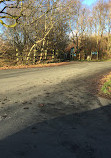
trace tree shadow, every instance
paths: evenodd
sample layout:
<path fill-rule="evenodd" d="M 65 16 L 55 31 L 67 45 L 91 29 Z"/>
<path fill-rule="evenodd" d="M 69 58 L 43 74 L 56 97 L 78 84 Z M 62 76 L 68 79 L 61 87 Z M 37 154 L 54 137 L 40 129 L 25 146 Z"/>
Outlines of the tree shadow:
<path fill-rule="evenodd" d="M 92 110 L 84 112 L 67 115 L 37 123 L 36 123 L 29 127 L 0 141 L 0 156 L 3 158 L 16 158 L 20 157 L 33 158 L 37 157 L 40 158 L 75 158 L 73 157 L 82 158 L 110 158 L 111 156 L 111 105 L 107 105 L 107 106 Z"/>
<path fill-rule="evenodd" d="M 6 109 L 4 108 L 1 113 L 8 111 L 12 116 L 10 119 L 10 125 L 8 119 L 2 123 L 0 123 L 2 134 L 2 125 L 6 124 L 5 125 L 5 129 L 12 129 L 7 126 L 13 126 L 14 129 L 18 125 L 18 132 L 13 133 L 13 130 L 8 136 L 3 138 L 0 142 L 0 154 L 1 158 L 49 158 L 111 158 L 111 105 L 102 106 L 97 97 L 89 93 L 86 80 L 90 80 L 91 76 L 88 78 L 81 78 L 77 80 L 72 79 L 59 84 L 55 86 L 51 87 L 52 91 L 46 89 L 42 96 L 37 96 L 26 102 L 10 106 L 10 107 Z M 21 128 L 22 118 L 24 122 Z M 20 124 L 16 125 L 19 121 Z"/>

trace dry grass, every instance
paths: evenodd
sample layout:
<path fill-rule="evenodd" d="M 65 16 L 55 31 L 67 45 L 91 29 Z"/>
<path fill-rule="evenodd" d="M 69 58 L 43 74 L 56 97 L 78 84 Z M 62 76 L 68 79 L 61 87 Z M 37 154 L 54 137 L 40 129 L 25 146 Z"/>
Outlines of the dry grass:
<path fill-rule="evenodd" d="M 102 91 L 102 88 L 105 83 L 111 81 L 111 72 L 107 72 L 99 75 L 95 75 L 95 77 L 93 78 L 88 79 L 87 78 L 86 83 L 88 86 L 85 87 L 88 88 L 89 93 L 91 93 L 98 96 L 109 99 L 111 99 L 111 94 L 105 93 Z"/>

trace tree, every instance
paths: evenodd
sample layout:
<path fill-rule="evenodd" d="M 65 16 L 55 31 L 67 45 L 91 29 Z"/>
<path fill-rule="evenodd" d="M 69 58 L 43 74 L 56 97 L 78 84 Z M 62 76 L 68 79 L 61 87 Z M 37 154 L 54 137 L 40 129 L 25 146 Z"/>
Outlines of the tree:
<path fill-rule="evenodd" d="M 1 5 L 0 14 L 0 22 L 3 26 L 7 27 L 11 27 L 9 28 L 14 27 L 18 24 L 19 17 L 20 18 L 21 17 L 23 12 L 22 5 L 23 4 L 22 0 L 13 0 L 15 1 L 11 0 L 0 0 L 0 7 Z M 7 20 L 5 19 L 11 19 L 15 21 L 15 22 L 12 23 L 14 24 L 9 25 L 5 23 L 3 19 Z M 18 11 L 19 8 L 20 11 L 18 16 L 15 12 L 13 14 L 13 11 L 16 11 L 14 10 Z M 11 10 L 11 13 L 8 11 Z"/>
<path fill-rule="evenodd" d="M 46 51 L 51 52 L 58 49 L 60 53 L 65 51 L 64 50 L 67 45 L 69 39 L 68 34 L 72 33 L 71 41 L 73 44 L 76 53 L 85 53 L 89 54 L 93 51 L 98 51 L 100 56 L 106 53 L 110 52 L 110 45 L 111 31 L 110 33 L 111 28 L 110 24 L 111 20 L 109 13 L 110 12 L 108 3 L 106 3 L 106 0 L 100 0 L 94 5 L 93 10 L 89 10 L 87 7 L 83 6 L 81 0 L 63 0 L 65 1 L 59 0 L 56 1 L 52 0 L 41 0 L 37 1 L 33 0 L 24 0 L 21 7 L 20 0 L 16 7 L 12 8 L 8 8 L 5 10 L 9 14 L 14 16 L 20 15 L 22 9 L 21 17 L 17 21 L 18 25 L 15 27 L 6 29 L 7 38 L 10 39 L 10 42 L 17 51 L 20 56 L 24 56 L 24 50 L 27 51 L 28 55 L 33 57 L 34 52 L 38 50 L 41 54 Z M 13 25 L 13 18 L 8 18 L 4 22 L 10 25 Z M 7 0 L 7 5 L 9 1 Z"/>
<path fill-rule="evenodd" d="M 23 7 L 23 12 L 22 16 L 19 20 L 19 25 L 13 28 L 8 28 L 6 32 L 8 38 L 11 37 L 10 41 L 16 49 L 19 55 L 23 55 L 23 50 L 27 48 L 27 51 L 29 51 L 28 57 L 29 56 L 33 53 L 34 53 L 34 49 L 44 50 L 49 48 L 50 46 L 50 50 L 57 49 L 63 50 L 63 48 L 66 43 L 66 34 L 67 26 L 66 28 L 67 23 L 65 22 L 64 24 L 64 20 L 63 15 L 60 14 L 60 10 L 57 8 L 59 7 L 57 3 L 57 2 L 47 0 L 45 1 L 42 0 L 37 2 L 37 4 L 34 3 L 36 2 L 32 0 L 28 0 L 26 3 L 24 0 Z M 11 23 L 11 21 L 9 18 L 8 22 Z"/>

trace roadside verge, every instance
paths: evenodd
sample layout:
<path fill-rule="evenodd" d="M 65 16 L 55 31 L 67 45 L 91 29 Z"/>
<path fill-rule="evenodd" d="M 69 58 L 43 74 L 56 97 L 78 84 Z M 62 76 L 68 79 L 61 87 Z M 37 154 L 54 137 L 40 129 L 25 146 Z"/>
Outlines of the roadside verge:
<path fill-rule="evenodd" d="M 44 64 L 30 65 L 24 65 L 12 66 L 8 66 L 0 67 L 0 70 L 11 69 L 19 69 L 30 68 L 43 67 L 47 67 L 58 66 L 70 64 L 72 62 L 61 62 L 59 63 L 50 63 L 46 64 L 42 63 Z"/>
<path fill-rule="evenodd" d="M 91 88 L 91 92 L 99 97 L 106 99 L 111 100 L 111 70 L 110 72 L 108 71 L 109 72 L 104 72 L 104 73 L 98 76 L 95 76 L 95 78 L 91 80 L 90 86 Z"/>

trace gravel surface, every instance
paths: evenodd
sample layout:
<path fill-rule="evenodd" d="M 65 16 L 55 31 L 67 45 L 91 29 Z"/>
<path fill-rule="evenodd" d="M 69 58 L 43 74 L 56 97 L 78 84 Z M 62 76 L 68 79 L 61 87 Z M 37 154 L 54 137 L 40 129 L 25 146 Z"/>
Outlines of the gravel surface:
<path fill-rule="evenodd" d="M 107 100 L 98 97 L 90 92 L 90 83 L 92 79 L 111 70 L 111 62 L 72 62 L 68 65 L 65 65 L 56 67 L 40 68 L 27 69 L 5 70 L 0 70 L 0 154 L 1 158 L 53 158 L 111 158 L 111 100 Z"/>

